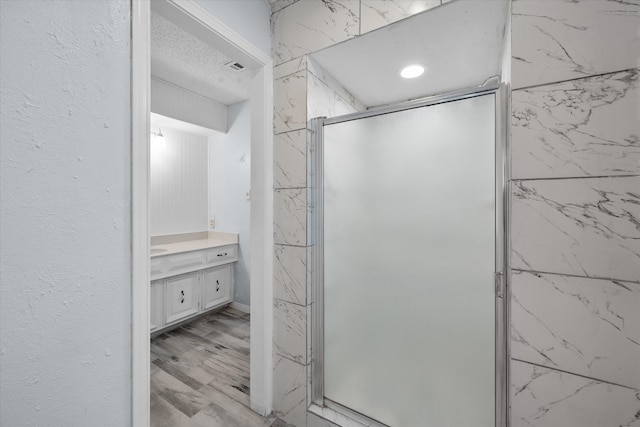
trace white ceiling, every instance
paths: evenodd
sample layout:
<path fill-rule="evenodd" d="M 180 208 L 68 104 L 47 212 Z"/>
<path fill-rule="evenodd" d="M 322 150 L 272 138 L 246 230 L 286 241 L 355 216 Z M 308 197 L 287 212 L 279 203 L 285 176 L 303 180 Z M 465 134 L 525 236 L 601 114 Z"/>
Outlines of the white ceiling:
<path fill-rule="evenodd" d="M 226 105 L 249 99 L 250 88 L 251 70 L 235 71 L 225 66 L 230 62 L 240 62 L 224 54 L 210 44 L 203 41 L 154 11 L 151 12 L 151 72 L 153 76 Z M 242 64 L 247 67 L 251 64 Z"/>
<path fill-rule="evenodd" d="M 413 16 L 402 21 L 314 53 L 311 57 L 358 99 L 368 107 L 393 103 L 480 85 L 489 77 L 500 75 L 505 44 L 505 30 L 508 13 L 508 0 L 455 0 L 444 5 Z M 414 63 L 426 65 L 428 71 L 420 77 L 408 80 L 400 77 L 399 72 L 402 67 Z"/>

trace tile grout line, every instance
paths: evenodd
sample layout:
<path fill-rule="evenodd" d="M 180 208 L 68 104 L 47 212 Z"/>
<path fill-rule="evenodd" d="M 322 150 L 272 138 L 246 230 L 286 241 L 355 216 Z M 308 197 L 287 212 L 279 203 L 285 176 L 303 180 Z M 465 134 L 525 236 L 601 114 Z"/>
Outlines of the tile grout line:
<path fill-rule="evenodd" d="M 274 136 L 280 135 L 286 133 L 292 132 L 295 131 L 306 130 L 306 126 L 305 127 L 293 129 L 285 130 L 287 131 L 275 132 L 274 130 Z M 306 123 L 304 124 L 306 125 Z"/>
<path fill-rule="evenodd" d="M 605 73 L 596 74 L 568 79 L 540 84 L 522 87 L 520 88 L 513 88 L 511 92 L 516 92 L 521 90 L 525 90 L 534 89 L 546 86 L 550 86 L 565 83 L 573 82 L 579 80 L 581 80 L 609 75 L 637 70 L 640 68 L 637 67 L 634 67 L 625 69 L 622 70 L 605 72 Z"/>
<path fill-rule="evenodd" d="M 291 73 L 281 76 L 278 77 L 274 77 L 274 82 L 304 71 L 306 71 L 306 68 L 302 69 L 300 69 Z M 300 56 L 284 62 L 273 66 L 274 72 L 276 67 L 278 67 L 288 63 L 289 62 L 293 61 L 298 60 L 307 55 L 309 54 L 305 54 Z"/>
<path fill-rule="evenodd" d="M 636 391 L 640 390 L 630 386 L 619 384 L 609 381 L 595 378 L 584 375 L 579 374 L 564 370 L 542 365 L 512 357 L 511 360 L 516 361 L 534 366 L 540 367 L 546 369 L 580 377 L 586 379 L 624 388 Z"/>
<path fill-rule="evenodd" d="M 626 174 L 622 175 L 603 175 L 593 176 L 571 177 L 560 177 L 538 178 L 512 178 L 510 182 L 529 181 L 533 181 L 556 180 L 565 180 L 588 179 L 594 179 L 617 178 L 629 178 L 640 177 L 640 174 Z"/>
<path fill-rule="evenodd" d="M 295 305 L 299 307 L 305 308 L 309 307 L 314 303 L 309 303 L 305 305 L 297 303 L 290 301 L 284 300 L 281 298 L 275 297 L 272 299 L 288 303 Z"/>
<path fill-rule="evenodd" d="M 292 359 L 291 358 L 281 354 L 276 351 L 275 350 L 275 354 L 280 357 L 289 361 L 297 364 L 304 367 L 308 367 L 309 365 L 309 363 L 306 364 Z"/>
<path fill-rule="evenodd" d="M 582 276 L 573 274 L 550 272 L 540 271 L 534 270 L 530 270 L 515 268 L 511 268 L 512 273 L 513 271 L 521 272 L 537 274 L 546 274 L 569 277 L 578 278 L 609 281 L 616 282 L 624 282 L 629 283 L 640 284 L 640 281 L 636 281 L 627 279 L 619 279 L 606 277 L 588 276 Z"/>

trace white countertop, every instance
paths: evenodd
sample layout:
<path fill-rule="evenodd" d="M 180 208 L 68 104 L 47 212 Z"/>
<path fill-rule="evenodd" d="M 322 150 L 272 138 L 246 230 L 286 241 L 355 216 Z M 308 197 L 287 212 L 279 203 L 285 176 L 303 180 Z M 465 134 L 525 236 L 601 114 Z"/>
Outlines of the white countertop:
<path fill-rule="evenodd" d="M 185 252 L 207 249 L 230 245 L 234 245 L 238 243 L 238 235 L 231 233 L 224 233 L 208 232 L 208 238 L 198 238 L 190 240 L 168 242 L 164 242 L 160 244 L 152 244 L 150 247 L 150 257 L 152 258 Z M 171 238 L 162 240 L 172 240 Z"/>

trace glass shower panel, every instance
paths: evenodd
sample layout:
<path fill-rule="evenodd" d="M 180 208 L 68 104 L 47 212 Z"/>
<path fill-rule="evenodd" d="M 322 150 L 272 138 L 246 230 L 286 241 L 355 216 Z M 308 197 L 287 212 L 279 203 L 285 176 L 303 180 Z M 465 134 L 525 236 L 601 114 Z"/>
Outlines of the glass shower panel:
<path fill-rule="evenodd" d="M 495 411 L 495 300 L 494 288 L 495 244 L 495 94 L 491 94 L 324 126 L 324 397 L 392 427 L 494 427 Z"/>

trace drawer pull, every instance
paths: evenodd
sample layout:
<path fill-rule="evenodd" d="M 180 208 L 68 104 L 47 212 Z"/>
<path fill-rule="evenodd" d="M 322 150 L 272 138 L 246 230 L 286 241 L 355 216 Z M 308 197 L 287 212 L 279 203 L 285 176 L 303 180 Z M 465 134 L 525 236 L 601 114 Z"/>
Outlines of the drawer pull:
<path fill-rule="evenodd" d="M 227 253 L 226 253 L 222 254 L 224 253 L 219 253 L 218 255 L 217 253 L 217 257 L 227 256 L 229 254 Z"/>
<path fill-rule="evenodd" d="M 216 280 L 216 285 L 217 283 L 216 290 L 217 291 L 221 290 L 220 289 L 220 285 L 219 280 Z"/>
<path fill-rule="evenodd" d="M 185 294 L 184 295 L 184 290 L 181 290 L 181 295 L 184 296 Z"/>
<path fill-rule="evenodd" d="M 181 303 L 184 303 L 184 298 L 182 298 L 181 301 Z"/>

